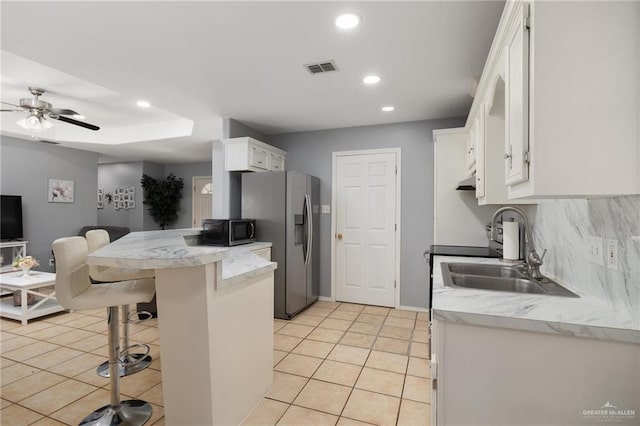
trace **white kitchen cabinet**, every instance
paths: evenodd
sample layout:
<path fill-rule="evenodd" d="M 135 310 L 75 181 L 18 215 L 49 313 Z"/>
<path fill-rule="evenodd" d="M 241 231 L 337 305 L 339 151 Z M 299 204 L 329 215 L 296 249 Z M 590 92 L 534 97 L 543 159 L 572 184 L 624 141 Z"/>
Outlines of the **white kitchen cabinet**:
<path fill-rule="evenodd" d="M 504 52 L 505 59 L 506 103 L 506 138 L 504 159 L 505 163 L 505 181 L 509 186 L 528 180 L 529 148 L 528 126 L 529 122 L 528 111 L 528 102 L 529 80 L 528 73 L 529 65 L 528 61 L 529 55 L 529 32 L 528 28 L 529 4 L 520 2 L 511 16 L 506 31 L 506 44 Z"/>
<path fill-rule="evenodd" d="M 576 425 L 594 422 L 585 412 L 599 409 L 609 401 L 622 409 L 637 410 L 638 396 L 640 345 L 628 343 L 582 338 L 567 335 L 551 334 L 443 321 L 436 318 L 432 321 L 431 374 L 434 388 L 431 392 L 432 425 L 513 425 L 551 424 Z M 622 424 L 637 424 L 638 417 L 628 417 Z"/>
<path fill-rule="evenodd" d="M 496 74 L 486 105 L 481 103 L 475 112 L 475 117 L 470 123 L 469 136 L 474 141 L 476 162 L 476 190 L 475 195 L 479 205 L 530 204 L 538 201 L 525 199 L 508 200 L 508 188 L 505 182 L 505 172 L 506 164 L 503 158 L 505 135 L 505 100 L 504 81 L 501 74 Z M 504 73 L 503 68 L 498 66 L 500 71 Z"/>
<path fill-rule="evenodd" d="M 284 170 L 284 158 L 285 158 L 283 154 L 279 154 L 272 152 L 270 152 L 267 161 L 268 169 L 274 171 Z"/>
<path fill-rule="evenodd" d="M 466 139 L 466 160 L 467 174 L 470 175 L 475 171 L 476 167 L 476 159 L 474 138 L 470 131 Z"/>
<path fill-rule="evenodd" d="M 284 170 L 286 152 L 257 140 L 249 137 L 236 138 L 223 140 L 225 156 L 225 171 L 248 171 L 261 172 L 275 170 Z"/>
<path fill-rule="evenodd" d="M 506 199 L 489 199 L 490 182 L 485 178 L 486 201 L 479 197 L 479 203 L 512 203 L 516 200 L 627 195 L 640 193 L 640 78 L 640 55 L 637 47 L 640 43 L 640 2 L 556 2 L 515 0 L 507 2 L 476 93 L 465 128 L 470 131 L 483 106 L 489 111 L 485 115 L 485 174 L 498 168 L 489 162 L 502 161 L 502 181 L 508 186 Z M 494 113 L 491 101 L 494 91 L 504 83 L 504 116 Z M 499 120 L 504 120 L 502 151 L 497 154 L 489 144 L 498 139 Z"/>
<path fill-rule="evenodd" d="M 474 121 L 470 131 L 471 138 L 473 142 L 474 150 L 476 161 L 476 198 L 481 198 L 485 197 L 485 119 L 484 115 L 485 111 L 484 105 L 482 105 Z"/>

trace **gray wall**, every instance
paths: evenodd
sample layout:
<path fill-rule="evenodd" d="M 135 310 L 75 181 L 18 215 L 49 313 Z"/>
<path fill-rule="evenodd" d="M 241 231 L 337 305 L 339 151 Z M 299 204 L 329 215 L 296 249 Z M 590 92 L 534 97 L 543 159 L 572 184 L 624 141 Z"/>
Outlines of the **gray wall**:
<path fill-rule="evenodd" d="M 270 136 L 263 133 L 241 122 L 231 118 L 224 118 L 223 121 L 223 138 L 247 137 L 251 137 L 266 143 L 270 141 Z"/>
<path fill-rule="evenodd" d="M 27 248 L 27 254 L 35 256 L 41 264 L 39 270 L 52 271 L 47 262 L 51 257 L 51 245 L 54 240 L 61 237 L 77 235 L 82 226 L 97 224 L 96 202 L 97 174 L 97 153 L 70 149 L 44 143 L 1 136 L 0 141 L 0 193 L 10 195 L 21 195 L 23 199 L 23 221 L 24 239 L 29 241 Z M 50 178 L 74 180 L 74 203 L 47 203 L 48 182 Z"/>
<path fill-rule="evenodd" d="M 179 216 L 177 222 L 170 227 L 175 229 L 184 228 L 192 228 L 192 178 L 195 176 L 212 176 L 212 162 L 204 162 L 200 163 L 192 163 L 170 164 L 166 164 L 164 168 L 165 175 L 172 173 L 177 177 L 183 179 L 185 186 L 183 190 L 183 197 L 180 204 Z"/>
<path fill-rule="evenodd" d="M 121 226 L 128 227 L 134 232 L 143 230 L 143 211 L 146 207 L 142 204 L 143 198 L 142 188 L 140 183 L 143 167 L 143 162 L 123 162 L 117 163 L 102 164 L 98 165 L 98 187 L 102 188 L 104 192 L 114 194 L 114 188 L 118 186 L 136 187 L 135 198 L 136 207 L 132 209 L 123 209 L 115 210 L 113 202 L 109 203 L 104 199 L 104 209 L 98 209 L 98 225 L 109 226 Z"/>
<path fill-rule="evenodd" d="M 464 126 L 465 118 L 422 121 L 296 133 L 272 135 L 270 144 L 287 151 L 286 168 L 298 170 L 317 176 L 321 181 L 321 204 L 331 204 L 332 152 L 397 147 L 402 148 L 401 159 L 402 184 L 401 195 L 401 283 L 400 305 L 426 308 L 429 304 L 428 271 L 423 254 L 433 242 L 433 151 L 432 130 Z M 331 214 L 321 214 L 320 261 L 320 292 L 322 296 L 331 296 Z"/>
<path fill-rule="evenodd" d="M 136 190 L 135 198 L 136 208 L 127 210 L 115 210 L 112 204 L 105 203 L 104 209 L 98 209 L 98 225 L 112 225 L 129 227 L 133 231 L 159 230 L 159 226 L 149 214 L 147 205 L 143 204 L 144 195 L 141 183 L 142 175 L 146 174 L 155 178 L 165 178 L 170 172 L 184 180 L 183 197 L 181 201 L 178 220 L 170 228 L 191 228 L 192 205 L 191 198 L 191 184 L 193 176 L 211 176 L 211 162 L 193 163 L 181 163 L 164 165 L 151 162 L 119 162 L 102 164 L 98 165 L 98 186 L 111 193 L 116 186 L 134 186 Z"/>

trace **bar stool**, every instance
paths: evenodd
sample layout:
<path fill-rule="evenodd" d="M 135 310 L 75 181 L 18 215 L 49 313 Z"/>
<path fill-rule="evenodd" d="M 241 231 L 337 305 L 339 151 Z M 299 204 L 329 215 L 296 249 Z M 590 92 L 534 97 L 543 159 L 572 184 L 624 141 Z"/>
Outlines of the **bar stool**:
<path fill-rule="evenodd" d="M 108 283 L 100 285 L 92 285 L 89 275 L 89 268 L 87 264 L 88 246 L 85 238 L 77 236 L 58 239 L 51 244 L 56 260 L 56 277 L 55 286 L 57 301 L 66 309 L 80 310 L 108 307 L 108 337 L 110 378 L 110 403 L 96 410 L 83 419 L 80 425 L 122 425 L 141 426 L 151 417 L 152 409 L 150 404 L 141 400 L 130 400 L 120 401 L 120 377 L 118 373 L 119 336 L 118 315 L 119 306 L 150 301 L 153 297 L 155 290 L 155 282 L 149 279 Z"/>
<path fill-rule="evenodd" d="M 121 310 L 122 334 L 122 353 L 120 354 L 119 373 L 121 377 L 136 373 L 148 367 L 152 362 L 152 357 L 148 355 L 149 351 L 148 345 L 140 344 L 129 345 L 129 325 L 131 321 L 129 305 L 122 305 Z M 125 269 L 110 267 L 89 265 L 89 272 L 90 278 L 99 283 L 104 283 L 142 279 L 153 279 L 155 274 L 155 270 Z M 98 230 L 91 230 L 86 233 L 89 254 L 100 248 L 110 244 L 109 233 L 105 230 L 100 229 Z M 109 362 L 105 361 L 97 367 L 97 374 L 103 377 L 109 377 L 110 371 L 109 366 Z M 141 347 L 147 351 L 143 353 L 130 353 L 130 350 Z"/>

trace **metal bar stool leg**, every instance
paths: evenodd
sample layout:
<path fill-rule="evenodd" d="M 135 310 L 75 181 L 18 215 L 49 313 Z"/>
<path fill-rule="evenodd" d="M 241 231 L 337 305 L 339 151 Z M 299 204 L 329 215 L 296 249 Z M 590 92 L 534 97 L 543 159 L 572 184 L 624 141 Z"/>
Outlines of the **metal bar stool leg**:
<path fill-rule="evenodd" d="M 123 336 L 122 345 L 123 349 L 120 363 L 118 368 L 119 376 L 122 377 L 130 375 L 141 371 L 150 366 L 153 360 L 151 356 L 145 353 L 129 354 L 129 327 L 130 319 L 129 321 L 130 310 L 129 305 L 122 305 L 122 321 Z M 105 361 L 97 367 L 97 374 L 103 377 L 110 377 L 109 361 Z"/>
<path fill-rule="evenodd" d="M 81 421 L 80 426 L 88 425 L 97 426 L 119 425 L 136 426 L 142 426 L 151 416 L 152 412 L 152 408 L 150 404 L 141 400 L 130 400 L 120 401 L 119 383 L 120 377 L 118 373 L 119 359 L 119 339 L 118 306 L 113 306 L 108 308 L 108 325 L 110 384 L 111 389 L 110 396 L 110 404 L 102 407 L 98 409 Z"/>

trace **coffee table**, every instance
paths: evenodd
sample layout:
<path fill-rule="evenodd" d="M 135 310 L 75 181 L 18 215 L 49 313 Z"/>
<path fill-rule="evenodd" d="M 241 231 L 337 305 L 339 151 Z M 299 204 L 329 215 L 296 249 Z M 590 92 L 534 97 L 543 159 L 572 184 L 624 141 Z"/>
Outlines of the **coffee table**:
<path fill-rule="evenodd" d="M 21 321 L 23 325 L 27 324 L 28 320 L 66 310 L 59 305 L 55 297 L 55 291 L 44 293 L 38 290 L 44 288 L 53 287 L 55 284 L 55 274 L 46 272 L 32 271 L 30 275 L 23 278 L 21 271 L 0 274 L 0 289 L 11 291 L 21 290 L 21 306 L 13 306 L 13 297 L 5 297 L 0 300 L 0 316 L 9 318 Z M 26 301 L 29 293 L 41 299 L 32 305 L 28 306 Z"/>

